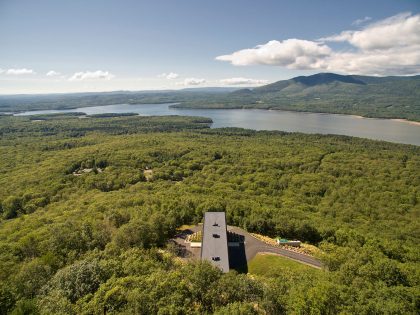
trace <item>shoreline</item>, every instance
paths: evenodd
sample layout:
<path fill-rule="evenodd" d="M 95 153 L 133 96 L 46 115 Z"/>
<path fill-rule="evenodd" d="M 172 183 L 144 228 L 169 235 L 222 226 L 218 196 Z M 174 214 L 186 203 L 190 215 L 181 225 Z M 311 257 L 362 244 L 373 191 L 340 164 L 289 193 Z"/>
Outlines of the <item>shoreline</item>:
<path fill-rule="evenodd" d="M 279 111 L 297 113 L 319 114 L 336 115 L 348 116 L 359 119 L 376 119 L 389 120 L 404 123 L 420 126 L 420 121 L 414 121 L 402 118 L 377 117 L 368 117 L 355 114 L 338 113 L 326 112 L 306 111 L 300 110 L 282 109 L 268 108 L 255 108 L 249 107 L 251 108 L 237 107 L 227 108 L 199 107 L 193 108 L 195 107 L 184 107 L 172 107 L 176 109 L 195 110 L 236 110 L 240 109 L 245 110 L 251 110 L 274 111 Z"/>
<path fill-rule="evenodd" d="M 355 114 L 337 113 L 326 112 L 306 111 L 285 109 L 263 108 L 245 108 L 241 107 L 235 108 L 210 108 L 202 107 L 196 108 L 177 106 L 173 106 L 181 103 L 121 103 L 123 104 L 118 104 L 96 105 L 80 107 L 73 107 L 62 109 L 39 109 L 23 111 L 7 112 L 1 112 L 1 114 L 8 116 L 27 116 L 38 115 L 35 113 L 28 115 L 22 115 L 22 113 L 29 112 L 42 111 L 49 110 L 58 111 L 59 114 L 62 111 L 70 111 L 75 109 L 79 109 L 95 107 L 119 105 L 158 105 L 167 104 L 169 109 L 170 108 L 192 110 L 226 110 L 245 109 L 254 110 L 277 111 L 281 111 L 297 113 L 327 114 L 330 115 L 340 115 L 353 117 L 359 119 L 380 119 L 389 120 L 397 122 L 404 123 L 417 126 L 420 126 L 420 121 L 414 121 L 403 118 L 397 118 L 375 117 L 367 117 Z"/>
<path fill-rule="evenodd" d="M 390 119 L 397 122 L 407 123 L 413 125 L 420 126 L 420 122 L 414 121 L 409 120 L 400 118 L 392 118 L 394 119 Z"/>

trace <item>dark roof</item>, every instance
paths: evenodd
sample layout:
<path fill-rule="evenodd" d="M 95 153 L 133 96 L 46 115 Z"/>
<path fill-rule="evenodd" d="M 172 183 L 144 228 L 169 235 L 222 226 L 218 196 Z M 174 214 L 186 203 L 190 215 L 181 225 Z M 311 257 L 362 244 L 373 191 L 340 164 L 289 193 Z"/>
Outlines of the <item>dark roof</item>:
<path fill-rule="evenodd" d="M 228 272 L 229 270 L 228 244 L 227 243 L 227 230 L 225 214 L 224 212 L 206 212 L 204 217 L 203 234 L 203 238 L 201 252 L 201 260 L 208 260 L 212 264 L 220 268 L 224 272 Z"/>

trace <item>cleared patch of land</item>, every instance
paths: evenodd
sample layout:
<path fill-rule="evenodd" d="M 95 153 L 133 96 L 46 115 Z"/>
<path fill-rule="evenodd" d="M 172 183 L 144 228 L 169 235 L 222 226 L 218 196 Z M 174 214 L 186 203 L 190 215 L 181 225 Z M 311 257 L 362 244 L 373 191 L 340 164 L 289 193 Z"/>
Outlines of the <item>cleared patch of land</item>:
<path fill-rule="evenodd" d="M 153 177 L 153 170 L 149 169 L 145 170 L 144 169 L 143 173 L 147 181 L 151 180 Z"/>
<path fill-rule="evenodd" d="M 323 272 L 319 269 L 317 269 L 305 264 L 300 263 L 290 259 L 274 254 L 262 253 L 258 253 L 248 264 L 248 273 L 263 276 L 272 277 L 282 273 L 285 271 L 292 272 L 304 272 L 310 270 L 314 272 Z"/>

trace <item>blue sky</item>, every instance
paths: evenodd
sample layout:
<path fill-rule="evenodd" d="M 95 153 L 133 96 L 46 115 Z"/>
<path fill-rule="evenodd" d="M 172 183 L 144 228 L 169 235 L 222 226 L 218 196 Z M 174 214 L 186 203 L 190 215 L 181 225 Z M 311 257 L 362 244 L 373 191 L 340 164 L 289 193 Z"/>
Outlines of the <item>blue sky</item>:
<path fill-rule="evenodd" d="M 257 85 L 295 76 L 327 71 L 343 73 L 355 73 L 379 75 L 398 74 L 416 74 L 419 70 L 418 36 L 420 1 L 386 1 L 274 1 L 223 0 L 202 1 L 196 0 L 158 1 L 36 0 L 0 0 L 0 94 L 32 93 L 179 88 L 196 86 Z M 390 46 L 388 42 L 395 42 L 391 35 L 387 43 L 366 44 L 376 41 L 377 35 L 392 33 L 392 27 L 396 30 L 395 36 L 405 39 L 398 47 Z M 392 63 L 384 59 L 382 63 L 371 63 L 385 56 L 391 60 L 403 54 L 407 57 Z"/>

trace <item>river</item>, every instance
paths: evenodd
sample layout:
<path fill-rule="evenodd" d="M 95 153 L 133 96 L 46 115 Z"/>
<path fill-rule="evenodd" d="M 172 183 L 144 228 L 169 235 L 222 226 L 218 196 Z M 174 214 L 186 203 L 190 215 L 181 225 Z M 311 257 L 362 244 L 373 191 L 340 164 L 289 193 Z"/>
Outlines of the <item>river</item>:
<path fill-rule="evenodd" d="M 177 115 L 210 117 L 213 121 L 212 128 L 227 127 L 238 127 L 257 130 L 277 130 L 293 132 L 345 135 L 408 144 L 420 145 L 420 125 L 413 123 L 388 119 L 361 118 L 357 116 L 333 114 L 298 112 L 274 110 L 244 109 L 182 109 L 168 107 L 172 104 L 139 104 L 135 105 L 125 104 L 98 106 L 77 108 L 68 110 L 49 110 L 29 111 L 16 114 L 17 116 L 26 115 L 73 112 L 83 112 L 89 115 L 104 113 L 137 113 L 143 116 Z"/>

